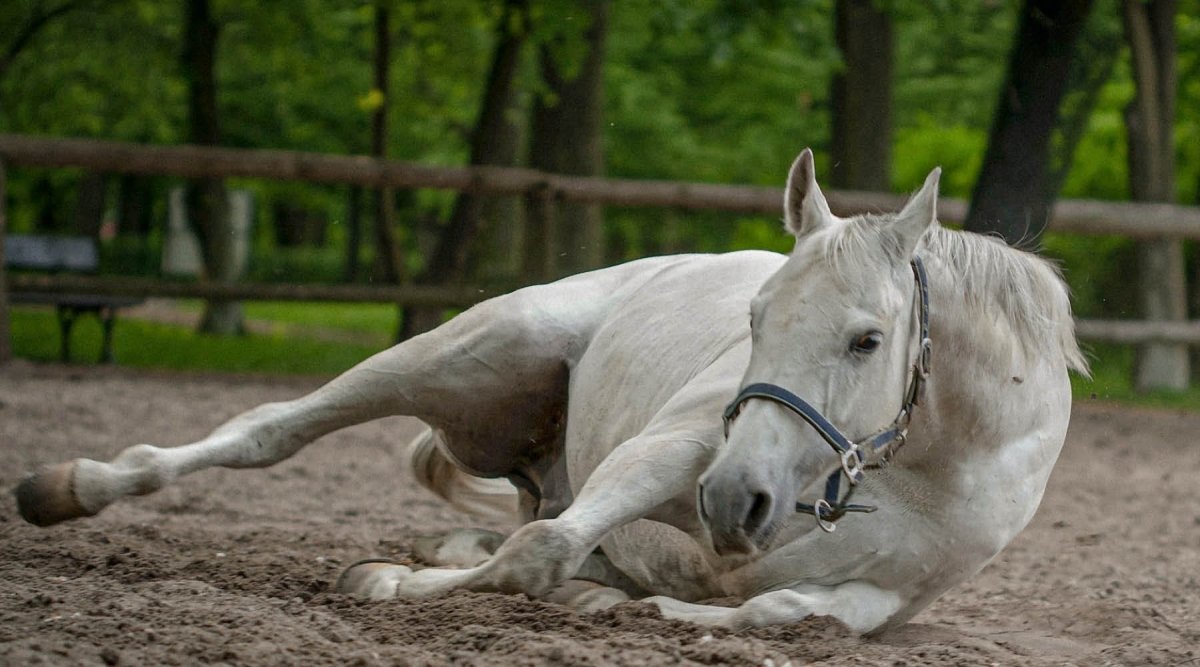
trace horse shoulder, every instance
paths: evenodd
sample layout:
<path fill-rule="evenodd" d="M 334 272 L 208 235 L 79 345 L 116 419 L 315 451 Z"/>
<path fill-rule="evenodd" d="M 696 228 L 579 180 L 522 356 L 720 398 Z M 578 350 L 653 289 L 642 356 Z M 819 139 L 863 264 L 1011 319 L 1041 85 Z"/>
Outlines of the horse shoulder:
<path fill-rule="evenodd" d="M 698 431 L 708 432 L 714 423 L 719 427 L 723 404 L 735 393 L 748 357 L 748 312 L 750 299 L 782 258 L 771 253 L 748 252 L 719 255 L 680 256 L 676 263 L 660 266 L 661 270 L 611 309 L 597 329 L 572 374 L 568 424 L 568 458 L 573 486 L 578 486 L 609 452 L 622 443 L 651 428 L 680 430 L 685 423 L 696 422 Z"/>

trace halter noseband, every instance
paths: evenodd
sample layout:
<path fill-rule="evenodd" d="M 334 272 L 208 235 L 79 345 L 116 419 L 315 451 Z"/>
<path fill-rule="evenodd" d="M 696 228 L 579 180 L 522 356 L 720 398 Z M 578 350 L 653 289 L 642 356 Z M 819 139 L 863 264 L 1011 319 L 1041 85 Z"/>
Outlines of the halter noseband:
<path fill-rule="evenodd" d="M 757 398 L 775 401 L 795 413 L 811 426 L 839 454 L 841 466 L 827 478 L 824 495 L 812 504 L 796 503 L 796 511 L 813 514 L 819 527 L 826 532 L 834 532 L 836 521 L 849 512 L 874 512 L 877 508 L 873 506 L 853 504 L 848 502 L 865 470 L 882 467 L 905 442 L 914 407 L 921 402 L 929 373 L 932 347 L 929 332 L 929 298 L 928 281 L 924 265 L 918 256 L 913 256 L 911 266 L 916 285 L 919 329 L 919 348 L 900 412 L 890 425 L 855 444 L 807 402 L 786 389 L 770 383 L 753 383 L 744 388 L 724 411 L 725 436 L 729 435 L 730 428 L 747 399 Z M 840 498 L 840 484 L 843 474 L 851 487 L 845 496 Z"/>

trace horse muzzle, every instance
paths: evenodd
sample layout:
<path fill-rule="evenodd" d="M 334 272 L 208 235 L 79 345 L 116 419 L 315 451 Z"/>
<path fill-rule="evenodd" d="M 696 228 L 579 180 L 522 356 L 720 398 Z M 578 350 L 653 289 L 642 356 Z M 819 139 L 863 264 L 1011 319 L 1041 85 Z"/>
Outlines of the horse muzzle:
<path fill-rule="evenodd" d="M 794 490 L 781 481 L 777 482 L 739 467 L 729 470 L 711 469 L 702 476 L 698 488 L 698 512 L 711 537 L 713 547 L 718 555 L 750 554 L 769 547 L 787 510 L 795 503 Z"/>

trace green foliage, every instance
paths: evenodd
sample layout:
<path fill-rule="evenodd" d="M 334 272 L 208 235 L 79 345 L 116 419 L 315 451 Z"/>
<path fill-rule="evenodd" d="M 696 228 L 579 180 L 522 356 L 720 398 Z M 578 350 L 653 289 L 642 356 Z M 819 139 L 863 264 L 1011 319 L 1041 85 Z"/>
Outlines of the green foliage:
<path fill-rule="evenodd" d="M 1136 303 L 1135 292 L 1136 281 L 1129 280 L 1127 268 L 1134 266 L 1135 244 L 1128 239 L 1108 236 L 1076 237 L 1061 234 L 1049 233 L 1043 237 L 1044 254 L 1057 261 L 1063 269 L 1072 293 L 1072 306 L 1077 317 L 1106 319 L 1133 318 L 1137 316 L 1130 304 Z"/>
<path fill-rule="evenodd" d="M 757 19 L 713 21 L 718 2 L 653 2 L 649 0 L 632 0 L 614 5 L 606 72 L 608 95 L 606 142 L 609 173 L 626 177 L 776 184 L 799 149 L 807 145 L 822 147 L 828 140 L 827 94 L 829 73 L 837 57 L 829 25 L 830 3 L 813 3 L 757 14 Z"/>
<path fill-rule="evenodd" d="M 953 125 L 986 131 L 991 121 L 1016 25 L 1018 2 L 960 2 L 956 0 L 936 0 L 922 3 L 892 2 L 890 7 L 895 20 L 895 36 L 896 48 L 894 100 L 898 131 L 914 124 L 930 127 Z M 896 161 L 903 161 L 897 150 Z"/>
<path fill-rule="evenodd" d="M 1184 0 L 1180 3 L 1176 23 L 1178 48 L 1178 92 L 1175 142 L 1179 168 L 1177 172 L 1177 190 L 1179 201 L 1200 205 L 1200 48 L 1196 48 L 1200 43 L 1200 0 Z"/>
<path fill-rule="evenodd" d="M 980 168 L 987 141 L 987 131 L 983 128 L 974 128 L 959 124 L 941 123 L 931 115 L 920 114 L 910 125 L 896 129 L 892 178 L 894 189 L 903 192 L 913 192 L 920 188 L 929 172 L 934 166 L 942 166 L 943 172 L 940 183 L 940 191 L 943 196 L 968 198 Z"/>
<path fill-rule="evenodd" d="M 625 0 L 611 3 L 605 63 L 605 157 L 610 176 L 779 186 L 791 158 L 805 145 L 817 151 L 819 169 L 829 170 L 829 81 L 842 63 L 833 41 L 832 0 L 798 3 L 731 0 Z M 372 89 L 374 2 L 315 0 L 255 3 L 212 0 L 221 31 L 217 60 L 223 141 L 230 146 L 360 154 L 368 150 L 370 112 L 384 104 L 390 114 L 389 156 L 433 164 L 464 164 L 504 3 L 499 0 L 377 0 L 390 10 L 393 31 L 389 95 Z M 179 64 L 182 1 L 84 0 L 43 26 L 0 73 L 0 131 L 178 144 L 185 137 L 186 91 Z M 934 164 L 943 166 L 943 194 L 968 198 L 977 177 L 1016 25 L 1018 3 L 935 0 L 923 3 L 880 2 L 893 16 L 895 35 L 892 186 L 896 192 L 912 192 Z M 248 180 L 231 184 L 254 190 L 257 204 L 251 280 L 333 282 L 341 278 L 348 213 L 346 188 Z M 1060 195 L 1109 200 L 1129 197 L 1124 112 L 1135 91 L 1116 0 L 1097 0 L 1084 40 L 1087 53 L 1075 81 L 1112 67 L 1086 117 Z M 607 231 L 612 262 L 662 252 L 766 248 L 786 252 L 792 244 L 776 219 L 708 212 L 608 209 Z M 1053 235 L 1045 237 L 1046 253 L 1061 262 L 1082 317 L 1131 317 L 1130 241 Z M 1181 202 L 1200 202 L 1200 0 L 1180 0 L 1178 13 L 1177 194 Z M 77 171 L 21 169 L 9 173 L 10 225 L 19 232 L 41 227 L 71 232 Z M 530 29 L 528 56 L 545 45 L 569 76 L 583 59 L 587 21 L 578 0 L 530 0 L 528 25 L 509 25 L 508 30 Z M 104 245 L 104 268 L 110 272 L 151 275 L 157 272 L 167 189 L 178 181 L 155 178 L 152 217 L 160 227 L 141 239 L 122 236 Z M 445 219 L 455 199 L 452 192 L 398 193 L 399 234 L 416 267 L 436 221 Z M 330 222 L 325 247 L 279 249 L 269 222 L 276 201 L 319 213 Z M 69 0 L 16 0 L 0 4 L 0 54 L 15 42 L 32 18 Z M 546 93 L 529 56 L 518 81 L 525 97 Z M 363 198 L 364 255 L 370 255 L 370 201 Z M 1068 95 L 1068 111 L 1087 104 L 1086 85 Z"/>

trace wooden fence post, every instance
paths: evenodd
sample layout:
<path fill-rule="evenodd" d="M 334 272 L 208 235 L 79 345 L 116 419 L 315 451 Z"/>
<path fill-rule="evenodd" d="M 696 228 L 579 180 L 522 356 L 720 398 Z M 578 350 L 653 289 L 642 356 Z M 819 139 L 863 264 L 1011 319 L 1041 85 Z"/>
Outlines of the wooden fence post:
<path fill-rule="evenodd" d="M 1125 0 L 1121 3 L 1123 23 L 1130 49 L 1136 94 L 1125 110 L 1128 145 L 1129 178 L 1132 198 L 1138 201 L 1173 202 L 1176 168 L 1173 127 L 1176 105 L 1177 72 L 1174 21 L 1177 8 L 1174 0 L 1155 0 L 1151 2 Z M 1177 239 L 1144 240 L 1138 247 L 1139 289 L 1143 318 L 1153 321 L 1185 321 L 1187 317 L 1187 292 L 1183 244 Z M 1139 346 L 1134 385 L 1140 391 L 1155 389 L 1184 390 L 1190 385 L 1189 348 L 1179 344 L 1150 343 Z"/>
<path fill-rule="evenodd" d="M 8 362 L 12 356 L 9 299 L 8 295 L 5 248 L 5 240 L 8 228 L 7 214 L 6 170 L 4 161 L 0 159 L 0 365 Z"/>

